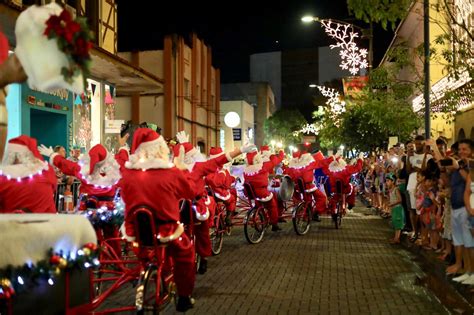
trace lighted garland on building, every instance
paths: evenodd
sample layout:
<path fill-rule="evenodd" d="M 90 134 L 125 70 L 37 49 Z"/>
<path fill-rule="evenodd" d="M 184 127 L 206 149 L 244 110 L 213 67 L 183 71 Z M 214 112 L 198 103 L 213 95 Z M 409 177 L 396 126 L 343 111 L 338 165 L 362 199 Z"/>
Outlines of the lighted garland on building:
<path fill-rule="evenodd" d="M 20 292 L 26 290 L 31 287 L 39 285 L 43 282 L 53 286 L 56 278 L 67 272 L 75 270 L 82 270 L 99 266 L 98 251 L 97 245 L 93 243 L 88 243 L 78 250 L 67 254 L 62 251 L 54 253 L 53 248 L 49 250 L 47 258 L 36 262 L 36 264 L 28 263 L 18 267 L 10 266 L 0 270 L 0 298 L 9 298 L 16 292 Z"/>
<path fill-rule="evenodd" d="M 321 126 L 317 126 L 316 124 L 307 124 L 301 128 L 301 129 L 292 133 L 294 134 L 292 135 L 297 136 L 302 133 L 305 134 L 313 134 L 317 135 L 321 129 Z"/>
<path fill-rule="evenodd" d="M 358 33 L 353 31 L 353 27 L 349 24 L 343 24 L 335 22 L 329 19 L 330 20 L 321 20 L 321 22 L 327 35 L 338 42 L 334 45 L 330 45 L 330 49 L 339 48 L 340 50 L 339 54 L 341 58 L 341 62 L 340 67 L 345 70 L 347 70 L 353 75 L 358 74 L 361 69 L 369 68 L 367 59 L 368 53 L 367 49 L 362 49 L 357 46 L 354 40 L 359 37 Z"/>

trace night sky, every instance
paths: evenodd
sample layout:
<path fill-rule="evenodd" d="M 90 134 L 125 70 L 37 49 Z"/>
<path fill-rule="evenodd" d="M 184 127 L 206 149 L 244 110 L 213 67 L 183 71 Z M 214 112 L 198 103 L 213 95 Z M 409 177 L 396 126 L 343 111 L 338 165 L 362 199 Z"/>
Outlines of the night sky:
<path fill-rule="evenodd" d="M 322 18 L 343 19 L 363 27 L 368 26 L 348 15 L 346 0 L 330 0 L 320 1 L 316 0 L 256 1 L 223 1 L 219 2 L 187 1 L 176 0 L 172 1 L 118 0 L 118 20 L 119 38 L 118 47 L 120 51 L 162 49 L 164 35 L 174 33 L 186 35 L 194 31 L 211 46 L 213 54 L 213 65 L 221 69 L 221 83 L 249 81 L 249 54 L 290 49 L 309 48 L 328 45 L 330 41 L 318 23 L 308 25 L 301 22 L 301 16 L 310 14 Z M 376 26 L 374 36 L 374 66 L 378 65 L 386 50 L 393 36 L 393 32 L 386 32 Z M 363 42 L 368 46 L 368 41 Z"/>

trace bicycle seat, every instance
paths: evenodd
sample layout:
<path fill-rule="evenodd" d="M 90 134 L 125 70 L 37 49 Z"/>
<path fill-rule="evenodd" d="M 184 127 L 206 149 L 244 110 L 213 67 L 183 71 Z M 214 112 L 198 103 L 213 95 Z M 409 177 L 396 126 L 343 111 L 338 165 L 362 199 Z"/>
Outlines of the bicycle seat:
<path fill-rule="evenodd" d="M 336 193 L 338 194 L 342 194 L 343 190 L 343 185 L 341 180 L 337 180 L 336 183 Z"/>
<path fill-rule="evenodd" d="M 189 225 L 192 223 L 193 219 L 192 206 L 190 201 L 189 200 L 181 199 L 180 202 L 179 207 L 180 205 L 180 221 L 185 225 Z"/>
<path fill-rule="evenodd" d="M 138 206 L 133 212 L 136 235 L 136 241 L 138 242 L 139 246 L 150 247 L 157 245 L 155 235 L 156 235 L 155 224 L 155 219 L 153 213 L 151 209 L 145 206 Z"/>

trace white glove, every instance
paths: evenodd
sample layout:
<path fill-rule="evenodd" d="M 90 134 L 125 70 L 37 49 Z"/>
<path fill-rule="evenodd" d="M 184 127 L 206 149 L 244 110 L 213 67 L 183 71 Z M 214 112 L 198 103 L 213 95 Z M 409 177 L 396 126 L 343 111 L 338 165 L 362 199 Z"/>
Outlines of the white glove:
<path fill-rule="evenodd" d="M 364 159 L 364 153 L 363 152 L 359 153 L 358 159 L 359 158 L 360 159 Z"/>
<path fill-rule="evenodd" d="M 186 170 L 187 168 L 185 161 L 185 150 L 183 146 L 180 146 L 179 153 L 180 154 L 176 157 L 174 157 L 174 163 L 177 168 L 181 170 Z"/>
<path fill-rule="evenodd" d="M 189 135 L 187 135 L 185 131 L 181 131 L 177 133 L 176 136 L 177 139 L 180 144 L 184 143 L 189 142 Z"/>
<path fill-rule="evenodd" d="M 254 144 L 250 144 L 248 143 L 244 145 L 240 148 L 240 151 L 245 154 L 246 153 L 253 151 L 257 149 L 255 145 Z"/>
<path fill-rule="evenodd" d="M 38 150 L 41 155 L 48 157 L 50 157 L 54 152 L 51 146 L 49 148 L 42 144 L 39 147 L 38 145 Z"/>

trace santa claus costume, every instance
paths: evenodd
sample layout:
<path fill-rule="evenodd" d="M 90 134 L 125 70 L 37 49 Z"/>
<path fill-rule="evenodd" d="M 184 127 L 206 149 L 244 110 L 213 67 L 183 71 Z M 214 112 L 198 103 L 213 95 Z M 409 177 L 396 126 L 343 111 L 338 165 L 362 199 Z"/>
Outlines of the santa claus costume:
<path fill-rule="evenodd" d="M 236 207 L 237 195 L 236 189 L 232 187 L 233 183 L 235 182 L 235 178 L 231 175 L 228 169 L 231 163 L 229 162 L 215 172 L 206 176 L 205 181 L 208 186 L 213 192 L 216 202 L 221 202 L 225 205 L 227 213 L 226 220 L 226 225 L 231 225 L 231 216 L 235 211 Z M 213 159 L 225 154 L 220 147 L 211 147 L 209 154 L 209 159 Z"/>
<path fill-rule="evenodd" d="M 79 210 L 85 210 L 88 208 L 99 208 L 104 207 L 111 211 L 115 208 L 114 199 L 116 192 L 117 184 L 120 179 L 120 167 L 113 154 L 108 152 L 101 144 L 97 144 L 89 150 L 88 154 L 83 155 L 79 158 L 79 162 L 73 162 L 54 152 L 49 148 L 42 146 L 39 149 L 42 154 L 50 157 L 50 163 L 56 167 L 66 175 L 75 177 L 81 182 L 80 189 L 80 194 L 86 198 L 81 198 Z"/>
<path fill-rule="evenodd" d="M 197 193 L 194 186 L 175 165 L 169 162 L 169 149 L 166 142 L 160 134 L 148 128 L 138 128 L 134 134 L 130 157 L 126 148 L 121 148 L 118 154 L 118 159 L 122 167 L 122 178 L 119 184 L 124 202 L 126 206 L 125 213 L 124 234 L 128 240 L 132 240 L 138 232 L 134 230 L 133 214 L 134 210 L 141 206 L 146 206 L 152 210 L 157 221 L 157 231 L 160 237 L 160 241 L 168 244 L 168 250 L 174 264 L 174 279 L 176 283 L 179 297 L 177 307 L 177 311 L 185 311 L 193 306 L 191 296 L 195 281 L 195 257 L 193 244 L 184 231 L 183 225 L 179 222 L 180 218 L 179 201 L 184 198 L 193 199 Z"/>
<path fill-rule="evenodd" d="M 350 182 L 351 176 L 361 171 L 363 164 L 363 159 L 360 157 L 354 165 L 347 165 L 342 158 L 337 158 L 329 164 L 328 168 L 324 170 L 328 176 L 330 184 L 332 196 L 331 196 L 328 209 L 334 214 L 336 207 L 337 203 L 340 199 L 340 195 L 336 194 L 337 181 L 340 181 L 342 185 L 342 193 L 346 195 L 346 202 L 349 209 L 353 208 L 355 204 L 356 190 Z"/>
<path fill-rule="evenodd" d="M 270 222 L 272 225 L 272 231 L 277 231 L 281 229 L 278 226 L 279 209 L 277 199 L 276 193 L 268 191 L 270 171 L 271 173 L 277 165 L 281 163 L 284 157 L 283 151 L 280 151 L 278 155 L 272 155 L 269 157 L 269 161 L 264 162 L 262 156 L 257 151 L 253 151 L 246 154 L 246 160 L 247 164 L 244 169 L 244 178 L 245 182 L 250 184 L 255 194 L 256 200 L 261 203 L 270 213 Z"/>
<path fill-rule="evenodd" d="M 183 147 L 185 152 L 184 162 L 187 168 L 185 175 L 188 179 L 196 188 L 196 195 L 192 197 L 195 213 L 195 218 L 198 223 L 194 228 L 195 238 L 195 246 L 196 252 L 201 258 L 200 264 L 198 272 L 203 275 L 207 270 L 207 257 L 212 256 L 212 248 L 209 231 L 209 219 L 212 220 L 215 210 L 216 204 L 214 198 L 208 195 L 205 185 L 205 177 L 214 173 L 221 168 L 227 163 L 233 161 L 229 154 L 223 154 L 213 159 L 206 160 L 204 156 L 189 142 L 189 136 L 184 132 L 179 132 L 177 136 L 179 143 L 173 147 L 174 157 L 178 156 L 180 148 Z"/>
<path fill-rule="evenodd" d="M 9 140 L 3 162 L 0 166 L 0 212 L 5 213 L 19 211 L 31 213 L 56 213 L 56 209 L 54 201 L 54 194 L 57 184 L 55 173 L 38 151 L 36 139 L 23 135 Z"/>

